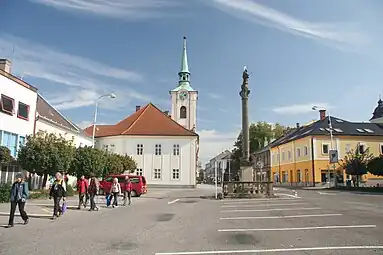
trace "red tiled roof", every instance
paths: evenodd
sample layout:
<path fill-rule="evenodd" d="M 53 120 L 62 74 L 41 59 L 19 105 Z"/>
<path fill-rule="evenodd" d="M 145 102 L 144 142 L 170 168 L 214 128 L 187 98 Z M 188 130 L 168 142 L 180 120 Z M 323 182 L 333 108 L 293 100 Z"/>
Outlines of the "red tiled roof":
<path fill-rule="evenodd" d="M 130 135 L 153 136 L 199 136 L 192 131 L 185 128 L 172 119 L 151 103 L 150 103 L 125 119 L 121 121 L 114 125 L 97 125 L 95 137 L 102 137 L 122 135 Z M 92 135 L 93 130 L 93 126 L 89 126 L 84 131 L 90 135 Z"/>

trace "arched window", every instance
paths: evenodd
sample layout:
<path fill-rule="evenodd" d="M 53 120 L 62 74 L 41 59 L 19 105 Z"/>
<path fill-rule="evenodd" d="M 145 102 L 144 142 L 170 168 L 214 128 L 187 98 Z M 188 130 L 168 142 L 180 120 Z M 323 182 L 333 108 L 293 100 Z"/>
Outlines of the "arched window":
<path fill-rule="evenodd" d="M 187 118 L 187 111 L 186 113 L 187 110 L 185 106 L 182 106 L 180 109 L 180 118 L 183 119 Z"/>

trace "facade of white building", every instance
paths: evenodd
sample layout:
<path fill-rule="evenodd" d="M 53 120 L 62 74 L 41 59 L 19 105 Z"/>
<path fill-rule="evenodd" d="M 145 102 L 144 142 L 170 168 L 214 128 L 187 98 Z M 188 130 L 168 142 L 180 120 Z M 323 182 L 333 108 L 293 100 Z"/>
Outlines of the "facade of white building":
<path fill-rule="evenodd" d="M 0 139 L 1 145 L 9 148 L 13 157 L 16 157 L 19 147 L 25 143 L 26 136 L 34 133 L 37 96 L 37 89 L 13 75 L 11 73 L 11 65 L 10 61 L 4 59 L 0 59 L 0 91 L 1 95 L 0 108 Z"/>
<path fill-rule="evenodd" d="M 72 140 L 74 146 L 79 147 L 88 146 L 92 146 L 92 138 L 84 132 L 77 126 L 66 118 L 57 110 L 51 105 L 40 95 L 38 95 L 37 102 L 37 106 L 36 123 L 35 132 L 41 132 L 52 133 L 56 135 L 60 135 L 68 140 Z"/>
<path fill-rule="evenodd" d="M 196 115 L 198 92 L 190 86 L 190 73 L 188 68 L 186 46 L 186 38 L 184 38 L 184 44 L 182 56 L 181 71 L 178 73 L 179 77 L 179 85 L 174 89 L 170 91 L 172 105 L 170 117 L 167 111 L 163 112 L 151 103 L 141 108 L 138 105 L 135 112 L 127 118 L 114 125 L 97 125 L 95 137 L 96 139 L 95 147 L 101 149 L 120 154 L 129 155 L 136 161 L 137 165 L 136 174 L 145 176 L 149 186 L 175 187 L 196 187 L 196 175 L 198 168 L 199 138 L 195 131 L 196 127 Z M 92 134 L 93 126 L 89 126 L 85 131 L 89 134 Z"/>

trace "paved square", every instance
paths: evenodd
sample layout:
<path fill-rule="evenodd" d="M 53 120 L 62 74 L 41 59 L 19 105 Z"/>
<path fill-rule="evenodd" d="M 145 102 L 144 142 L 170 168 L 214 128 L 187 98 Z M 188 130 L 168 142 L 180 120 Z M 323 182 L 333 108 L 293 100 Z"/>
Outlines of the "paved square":
<path fill-rule="evenodd" d="M 339 254 L 343 255 L 364 254 L 383 254 L 383 196 L 358 195 L 346 193 L 307 191 L 298 191 L 297 197 L 288 190 L 277 190 L 281 194 L 279 199 L 237 200 L 226 200 L 218 201 L 207 197 L 213 194 L 213 189 L 205 188 L 204 189 L 186 190 L 171 190 L 149 194 L 140 198 L 133 199 L 132 207 L 121 207 L 117 209 L 102 209 L 98 212 L 92 212 L 72 210 L 56 221 L 32 219 L 29 225 L 25 226 L 18 225 L 11 229 L 0 228 L 0 254 L 36 255 L 55 254 L 85 254 L 106 255 L 113 254 L 146 255 L 185 254 L 291 254 L 295 255 L 312 254 Z M 7 217 L 0 217 L 0 224 L 6 224 Z M 69 203 L 76 203 L 75 199 Z"/>

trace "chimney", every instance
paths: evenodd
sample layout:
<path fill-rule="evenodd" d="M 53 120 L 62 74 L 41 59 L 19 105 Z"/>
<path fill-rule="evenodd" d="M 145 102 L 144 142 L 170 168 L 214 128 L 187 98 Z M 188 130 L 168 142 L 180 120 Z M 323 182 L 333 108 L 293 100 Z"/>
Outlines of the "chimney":
<path fill-rule="evenodd" d="M 300 124 L 298 123 L 296 123 L 296 128 L 299 129 L 300 128 Z"/>
<path fill-rule="evenodd" d="M 0 59 L 0 69 L 8 73 L 12 72 L 11 71 L 11 61 L 7 59 Z"/>
<path fill-rule="evenodd" d="M 319 110 L 320 116 L 320 120 L 324 120 L 326 117 L 326 110 Z"/>
<path fill-rule="evenodd" d="M 138 112 L 140 110 L 141 106 L 136 106 L 136 112 Z"/>

